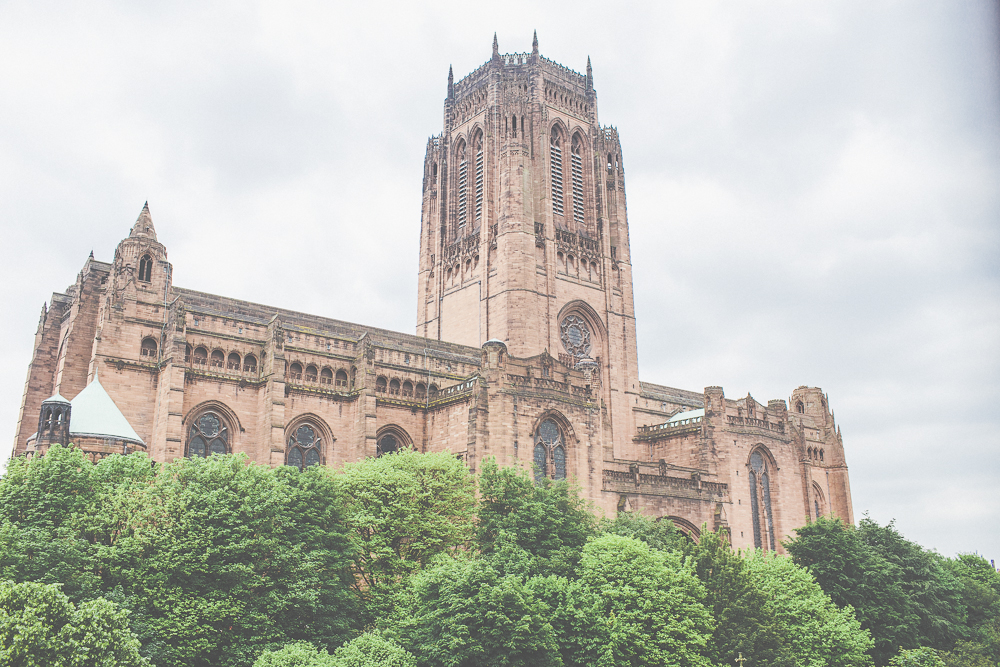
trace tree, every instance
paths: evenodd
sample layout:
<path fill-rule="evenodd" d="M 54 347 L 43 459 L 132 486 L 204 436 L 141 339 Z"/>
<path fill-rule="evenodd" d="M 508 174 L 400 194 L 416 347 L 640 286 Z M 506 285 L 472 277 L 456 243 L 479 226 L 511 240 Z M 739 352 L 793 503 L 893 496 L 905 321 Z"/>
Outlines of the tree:
<path fill-rule="evenodd" d="M 901 649 L 898 654 L 888 661 L 889 667 L 947 667 L 945 663 L 934 649 L 927 647 L 921 647 L 914 649 Z"/>
<path fill-rule="evenodd" d="M 392 614 L 395 595 L 404 579 L 420 569 L 441 553 L 455 554 L 472 541 L 475 504 L 475 481 L 464 464 L 450 453 L 423 454 L 412 451 L 402 451 L 397 453 L 346 465 L 343 474 L 347 522 L 353 547 L 354 588 L 357 595 L 368 604 L 372 619 Z"/>
<path fill-rule="evenodd" d="M 357 637 L 336 650 L 330 663 L 330 667 L 415 667 L 416 663 L 412 655 L 393 641 L 373 633 L 366 633 Z"/>
<path fill-rule="evenodd" d="M 2 581 L 0 585 L 0 664 L 23 667 L 141 667 L 149 663 L 139 655 L 139 640 L 129 630 L 125 613 L 107 600 L 100 598 L 86 601 L 76 607 L 54 584 Z"/>
<path fill-rule="evenodd" d="M 603 652 L 601 664 L 641 666 L 648 665 L 709 666 L 710 662 L 704 654 L 714 626 L 709 611 L 702 603 L 706 592 L 689 565 L 682 562 L 679 554 L 657 551 L 637 539 L 612 535 L 603 535 L 589 542 L 584 549 L 581 564 L 582 581 L 600 598 L 600 612 L 608 627 L 608 643 Z"/>
<path fill-rule="evenodd" d="M 734 552 L 723 534 L 703 530 L 699 543 L 687 542 L 684 550 L 693 563 L 695 573 L 706 588 L 705 604 L 711 610 L 716 626 L 708 646 L 708 655 L 715 664 L 733 664 L 733 660 L 741 653 L 750 665 L 779 665 L 790 658 L 783 650 L 780 636 L 774 620 L 767 611 L 767 596 L 754 583 L 745 560 L 739 553 Z"/>
<path fill-rule="evenodd" d="M 919 618 L 901 584 L 904 574 L 899 565 L 888 560 L 867 545 L 860 537 L 857 530 L 839 519 L 820 517 L 817 521 L 795 530 L 797 537 L 784 545 L 796 564 L 807 569 L 838 607 L 852 607 L 862 627 L 870 631 L 874 642 L 872 653 L 876 665 L 886 665 L 900 647 L 915 648 L 919 646 Z"/>
<path fill-rule="evenodd" d="M 526 581 L 525 586 L 543 606 L 543 614 L 553 629 L 560 656 L 564 665 L 579 667 L 597 667 L 609 641 L 608 626 L 603 617 L 601 598 L 581 581 L 551 575 L 546 577 L 532 577 Z"/>
<path fill-rule="evenodd" d="M 614 519 L 603 518 L 599 524 L 599 530 L 603 533 L 635 538 L 644 542 L 652 548 L 667 551 L 683 551 L 689 542 L 688 538 L 674 527 L 673 523 L 668 519 L 656 519 L 637 512 L 619 512 Z"/>
<path fill-rule="evenodd" d="M 335 664 L 333 657 L 324 649 L 319 649 L 307 642 L 294 642 L 286 645 L 280 649 L 264 651 L 253 664 L 253 667 L 331 667 Z"/>
<path fill-rule="evenodd" d="M 782 652 L 791 657 L 796 665 L 804 667 L 861 667 L 873 664 L 868 651 L 874 646 L 870 633 L 862 629 L 851 607 L 839 609 L 807 570 L 798 566 L 788 557 L 752 551 L 747 563 L 753 582 L 766 596 L 765 613 L 774 620 L 778 634 L 782 639 Z"/>
<path fill-rule="evenodd" d="M 442 558 L 433 566 L 414 576 L 407 597 L 408 603 L 401 606 L 399 615 L 387 630 L 416 657 L 420 667 L 458 666 L 465 667 L 553 667 L 561 664 L 555 633 L 545 614 L 546 608 L 517 575 L 502 575 L 486 560 Z"/>
<path fill-rule="evenodd" d="M 566 481 L 554 482 L 545 478 L 536 483 L 522 467 L 499 468 L 494 458 L 483 463 L 480 478 L 481 500 L 478 513 L 477 540 L 483 554 L 490 556 L 504 553 L 526 555 L 514 563 L 528 575 L 549 575 L 573 576 L 583 546 L 596 531 L 596 519 L 587 503 L 579 496 L 577 488 Z M 495 561 L 503 569 L 503 559 Z"/>
<path fill-rule="evenodd" d="M 120 588 L 121 598 L 133 612 L 132 621 L 144 643 L 143 651 L 161 666 L 241 666 L 250 664 L 264 649 L 276 648 L 296 639 L 333 647 L 353 634 L 353 620 L 357 615 L 344 578 L 349 556 L 334 547 L 346 544 L 346 528 L 338 510 L 341 505 L 335 476 L 328 470 L 311 468 L 302 473 L 252 464 L 242 454 L 180 460 L 163 466 L 151 483 L 143 488 L 128 517 L 115 518 L 122 530 L 104 556 L 110 579 Z M 302 505 L 325 505 L 305 512 Z"/>
<path fill-rule="evenodd" d="M 78 448 L 55 445 L 51 446 L 45 455 L 30 458 L 16 457 L 10 460 L 0 488 L 0 515 L 17 526 L 49 529 L 74 525 L 93 511 L 97 498 L 94 480 L 94 466 Z"/>

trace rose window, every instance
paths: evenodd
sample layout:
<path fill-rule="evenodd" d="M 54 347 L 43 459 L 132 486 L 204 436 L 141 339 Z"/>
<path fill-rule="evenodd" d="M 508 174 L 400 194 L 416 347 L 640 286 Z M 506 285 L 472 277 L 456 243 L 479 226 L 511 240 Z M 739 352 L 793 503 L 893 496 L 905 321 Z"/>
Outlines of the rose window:
<path fill-rule="evenodd" d="M 591 334 L 585 321 L 577 315 L 569 315 L 561 322 L 561 340 L 564 347 L 568 353 L 575 357 L 583 357 L 588 356 L 591 349 Z"/>

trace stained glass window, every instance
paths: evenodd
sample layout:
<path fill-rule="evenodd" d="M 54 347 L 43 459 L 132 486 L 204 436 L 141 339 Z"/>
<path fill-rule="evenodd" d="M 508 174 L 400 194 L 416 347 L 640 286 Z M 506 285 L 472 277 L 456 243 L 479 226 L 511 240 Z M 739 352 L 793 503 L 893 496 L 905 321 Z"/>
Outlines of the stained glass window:
<path fill-rule="evenodd" d="M 750 483 L 750 491 L 752 514 L 752 524 L 755 548 L 762 548 L 762 541 L 759 514 L 759 507 L 757 493 L 757 476 L 752 468 L 749 475 Z"/>
<path fill-rule="evenodd" d="M 770 548 L 773 552 L 775 549 L 775 538 L 769 486 L 769 475 L 765 471 L 761 476 L 761 481 L 763 493 L 764 505 Z"/>
<path fill-rule="evenodd" d="M 225 424 L 219 416 L 212 412 L 205 412 L 192 423 L 189 433 L 188 450 L 188 457 L 205 457 L 215 453 L 225 455 L 228 451 L 228 430 Z"/>
<path fill-rule="evenodd" d="M 539 481 L 546 476 L 547 472 L 546 467 L 546 453 L 545 446 L 540 442 L 535 445 L 534 451 L 535 481 Z"/>
<path fill-rule="evenodd" d="M 390 454 L 398 451 L 400 447 L 398 440 L 392 433 L 381 436 L 383 437 L 379 439 L 377 446 L 377 456 L 381 456 L 385 454 Z"/>
<path fill-rule="evenodd" d="M 566 456 L 564 448 L 560 445 L 555 447 L 553 451 L 554 473 L 554 480 L 561 480 L 566 478 Z"/>
<path fill-rule="evenodd" d="M 815 508 L 815 519 L 816 517 L 817 521 L 821 514 L 820 511 L 820 507 L 818 501 L 819 500 L 814 500 Z"/>
<path fill-rule="evenodd" d="M 321 439 L 317 434 L 316 428 L 309 424 L 302 424 L 295 431 L 288 441 L 286 461 L 287 465 L 301 469 L 308 466 L 320 463 L 320 453 Z"/>

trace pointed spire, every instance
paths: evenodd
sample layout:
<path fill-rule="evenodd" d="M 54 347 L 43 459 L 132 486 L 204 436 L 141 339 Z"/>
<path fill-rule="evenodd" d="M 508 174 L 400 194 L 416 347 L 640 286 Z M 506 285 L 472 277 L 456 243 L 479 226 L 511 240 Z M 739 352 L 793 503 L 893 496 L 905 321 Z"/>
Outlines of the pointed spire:
<path fill-rule="evenodd" d="M 137 220 L 130 233 L 130 237 L 143 236 L 148 237 L 155 241 L 156 235 L 147 201 L 144 205 Z"/>
<path fill-rule="evenodd" d="M 538 45 L 537 30 L 534 31 L 532 46 L 532 55 L 536 57 L 539 53 Z"/>
<path fill-rule="evenodd" d="M 453 69 L 451 65 L 449 65 L 448 84 L 448 90 L 447 95 L 448 99 L 452 99 L 454 96 L 454 82 Z"/>
<path fill-rule="evenodd" d="M 492 60 L 495 62 L 499 62 L 500 58 L 499 54 L 498 45 L 497 35 L 495 32 L 494 35 L 492 49 Z"/>
<path fill-rule="evenodd" d="M 593 90 L 593 73 L 590 58 L 588 54 L 587 60 L 586 75 L 586 87 L 588 91 Z"/>

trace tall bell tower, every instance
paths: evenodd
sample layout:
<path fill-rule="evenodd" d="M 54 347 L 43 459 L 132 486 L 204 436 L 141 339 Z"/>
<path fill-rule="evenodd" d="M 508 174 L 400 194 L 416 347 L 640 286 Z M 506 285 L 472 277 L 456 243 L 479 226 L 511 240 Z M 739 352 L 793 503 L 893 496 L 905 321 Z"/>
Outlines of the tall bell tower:
<path fill-rule="evenodd" d="M 492 338 L 504 341 L 511 355 L 528 358 L 546 351 L 570 368 L 583 359 L 597 361 L 615 422 L 616 442 L 631 429 L 630 395 L 639 391 L 634 308 L 622 152 L 616 128 L 600 126 L 590 58 L 584 75 L 539 55 L 537 35 L 530 53 L 500 54 L 495 35 L 491 59 L 457 83 L 449 70 L 442 134 L 429 138 L 424 167 L 418 291 L 417 335 L 478 347 Z"/>

